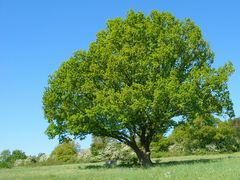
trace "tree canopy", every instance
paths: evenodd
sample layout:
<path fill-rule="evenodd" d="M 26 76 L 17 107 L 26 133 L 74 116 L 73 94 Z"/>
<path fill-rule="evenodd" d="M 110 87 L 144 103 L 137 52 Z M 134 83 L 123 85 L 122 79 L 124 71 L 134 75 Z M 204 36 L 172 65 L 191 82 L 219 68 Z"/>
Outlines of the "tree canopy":
<path fill-rule="evenodd" d="M 12 152 L 11 159 L 14 161 L 18 159 L 26 159 L 27 157 L 25 153 L 26 152 L 24 152 L 21 150 L 15 150 L 13 151 Z"/>
<path fill-rule="evenodd" d="M 46 133 L 51 139 L 58 135 L 60 140 L 67 137 L 84 138 L 88 134 L 111 137 L 130 146 L 137 155 L 141 164 L 148 167 L 151 163 L 149 146 L 155 134 L 164 133 L 176 123 L 176 118 L 192 120 L 199 116 L 206 118 L 213 115 L 220 116 L 227 113 L 231 118 L 234 114 L 229 94 L 227 83 L 229 75 L 234 71 L 231 63 L 227 63 L 222 67 L 216 68 L 212 67 L 214 56 L 207 42 L 203 39 L 200 29 L 189 19 L 179 20 L 169 13 L 153 11 L 147 16 L 140 12 L 129 11 L 125 19 L 117 18 L 107 21 L 106 29 L 97 33 L 95 41 L 90 44 L 87 51 L 79 50 L 59 67 L 50 77 L 43 96 L 43 107 L 45 116 L 49 123 Z"/>

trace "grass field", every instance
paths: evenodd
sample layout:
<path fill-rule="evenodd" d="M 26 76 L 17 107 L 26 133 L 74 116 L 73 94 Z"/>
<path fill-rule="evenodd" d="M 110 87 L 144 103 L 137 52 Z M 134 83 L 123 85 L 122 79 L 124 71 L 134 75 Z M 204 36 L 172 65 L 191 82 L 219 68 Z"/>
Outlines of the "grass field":
<path fill-rule="evenodd" d="M 231 154 L 212 155 L 198 156 L 187 156 L 166 158 L 162 158 L 157 160 L 158 163 L 153 167 L 148 169 L 136 168 L 123 168 L 118 167 L 114 168 L 104 168 L 101 163 L 89 164 L 79 164 L 65 165 L 49 166 L 27 167 L 17 167 L 10 169 L 0 169 L 0 179 L 2 180 L 15 179 L 19 180 L 24 179 L 37 179 L 41 180 L 50 179 L 97 179 L 107 179 L 111 180 L 116 179 L 120 180 L 131 179 L 143 180 L 154 179 L 180 179 L 193 180 L 197 179 L 208 180 L 214 179 L 218 180 L 220 179 L 224 180 L 229 179 L 231 180 L 240 179 L 240 153 L 235 153 Z"/>

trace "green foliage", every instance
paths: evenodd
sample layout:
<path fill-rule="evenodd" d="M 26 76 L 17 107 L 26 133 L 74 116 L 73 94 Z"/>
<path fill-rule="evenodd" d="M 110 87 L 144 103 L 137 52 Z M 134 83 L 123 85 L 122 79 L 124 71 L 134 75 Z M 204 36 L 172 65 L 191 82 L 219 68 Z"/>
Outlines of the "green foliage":
<path fill-rule="evenodd" d="M 16 150 L 12 151 L 12 154 L 10 150 L 3 150 L 0 155 L 0 168 L 11 168 L 14 164 L 16 160 L 23 160 L 27 158 L 26 154 L 22 151 L 20 150 Z"/>
<path fill-rule="evenodd" d="M 158 136 L 160 137 L 155 138 L 153 142 L 151 144 L 151 151 L 152 149 L 151 157 L 153 158 L 157 158 L 169 156 L 171 155 L 168 153 L 169 147 L 170 146 L 173 144 L 168 137 L 165 137 L 161 135 Z"/>
<path fill-rule="evenodd" d="M 12 168 L 12 163 L 10 162 L 0 162 L 0 169 L 3 168 Z"/>
<path fill-rule="evenodd" d="M 14 150 L 13 152 L 12 150 L 11 160 L 14 161 L 18 159 L 27 159 L 27 157 L 25 153 L 26 152 L 24 152 L 20 150 Z"/>
<path fill-rule="evenodd" d="M 240 139 L 240 118 L 233 118 L 235 119 L 230 119 L 229 121 L 232 127 L 236 133 L 239 139 Z"/>
<path fill-rule="evenodd" d="M 79 138 L 83 138 L 88 134 L 111 137 L 130 146 L 136 153 L 141 163 L 150 164 L 149 153 L 149 147 L 155 134 L 163 134 L 175 124 L 174 118 L 180 116 L 186 119 L 195 119 L 198 115 L 207 116 L 213 113 L 217 115 L 228 114 L 231 118 L 234 114 L 227 85 L 228 78 L 234 71 L 231 62 L 217 69 L 212 67 L 214 56 L 207 43 L 202 37 L 200 29 L 190 19 L 178 20 L 169 13 L 153 11 L 147 16 L 140 12 L 129 11 L 125 19 L 118 18 L 108 21 L 106 29 L 97 33 L 95 41 L 90 44 L 88 51 L 77 51 L 70 59 L 63 63 L 49 79 L 48 83 L 43 96 L 43 104 L 44 114 L 49 123 L 46 133 L 51 139 L 58 135 L 61 141 L 70 135 Z"/>
<path fill-rule="evenodd" d="M 104 137 L 93 136 L 92 139 L 92 141 L 90 149 L 93 156 L 96 156 L 100 154 L 102 150 L 103 151 L 105 149 L 110 140 L 110 138 Z"/>
<path fill-rule="evenodd" d="M 58 145 L 52 152 L 50 156 L 50 159 L 55 160 L 53 161 L 67 162 L 71 160 L 76 157 L 78 151 L 78 147 L 74 142 L 70 141 L 71 142 L 63 142 L 63 143 Z"/>
<path fill-rule="evenodd" d="M 169 141 L 172 142 L 172 146 L 170 146 L 169 150 L 175 152 L 195 153 L 218 152 L 228 152 L 235 151 L 239 150 L 239 141 L 234 130 L 231 126 L 230 122 L 215 121 L 215 123 L 211 125 L 209 124 L 205 124 L 201 118 L 198 118 L 191 123 L 181 125 L 174 129 L 173 133 L 169 136 Z"/>
<path fill-rule="evenodd" d="M 10 162 L 11 160 L 11 151 L 9 150 L 3 150 L 0 155 L 0 162 Z"/>

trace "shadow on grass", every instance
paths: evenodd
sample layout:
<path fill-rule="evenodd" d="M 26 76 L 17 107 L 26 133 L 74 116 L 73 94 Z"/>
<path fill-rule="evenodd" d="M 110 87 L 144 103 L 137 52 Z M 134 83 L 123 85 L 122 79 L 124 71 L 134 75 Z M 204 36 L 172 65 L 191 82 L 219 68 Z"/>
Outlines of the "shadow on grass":
<path fill-rule="evenodd" d="M 163 162 L 159 161 L 153 164 L 153 166 L 171 166 L 185 164 L 189 164 L 204 163 L 215 162 L 220 160 L 223 158 L 217 158 L 219 159 L 214 158 L 216 159 L 205 159 L 189 160 L 184 160 L 176 161 L 172 160 L 174 161 Z"/>
<path fill-rule="evenodd" d="M 140 166 L 141 165 L 126 164 L 119 164 L 117 165 L 110 166 L 104 165 L 92 165 L 82 166 L 78 166 L 78 169 L 104 169 L 119 168 L 139 168 Z"/>
<path fill-rule="evenodd" d="M 224 158 L 220 157 L 221 158 L 204 159 L 188 160 L 178 160 L 180 161 L 174 160 L 165 162 L 161 162 L 161 160 L 157 161 L 154 164 L 153 162 L 153 167 L 170 166 L 172 166 L 184 164 L 190 164 L 203 163 L 216 162 L 227 158 L 231 158 L 233 157 L 228 157 Z M 104 165 L 89 165 L 82 167 L 80 166 L 77 168 L 82 169 L 101 169 L 118 168 L 140 168 L 141 166 L 137 164 L 117 164 L 119 165 L 109 166 L 111 167 Z"/>
<path fill-rule="evenodd" d="M 238 157 L 230 156 L 225 156 L 227 157 L 210 158 L 206 158 L 208 159 L 204 158 L 196 159 L 180 160 L 174 160 L 165 162 L 161 162 L 161 160 L 157 160 L 153 165 L 154 166 L 172 166 L 174 165 L 189 164 L 202 163 L 217 162 L 222 160 L 225 159 L 240 158 Z"/>
<path fill-rule="evenodd" d="M 79 166 L 77 167 L 80 169 L 104 169 L 107 167 L 103 165 L 88 165 L 83 167 Z"/>

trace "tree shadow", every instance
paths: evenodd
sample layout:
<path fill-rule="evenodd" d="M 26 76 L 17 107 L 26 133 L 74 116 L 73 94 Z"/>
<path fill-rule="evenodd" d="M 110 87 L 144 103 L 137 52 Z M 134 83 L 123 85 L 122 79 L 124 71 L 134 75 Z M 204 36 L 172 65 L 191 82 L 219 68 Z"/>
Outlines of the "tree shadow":
<path fill-rule="evenodd" d="M 82 166 L 78 166 L 78 169 L 104 169 L 119 168 L 138 168 L 141 166 L 137 164 L 126 164 L 120 163 L 122 164 L 112 165 L 114 166 L 110 166 L 103 164 L 105 165 L 92 165 Z"/>
<path fill-rule="evenodd" d="M 216 162 L 221 160 L 221 158 L 216 159 L 216 158 L 214 159 L 205 159 L 189 160 L 178 160 L 180 161 L 174 160 L 173 161 L 161 162 L 161 161 L 153 163 L 153 166 L 171 166 L 185 164 L 190 164 L 203 163 Z"/>
<path fill-rule="evenodd" d="M 193 159 L 187 160 L 170 160 L 165 162 L 161 162 L 161 160 L 157 160 L 154 164 L 153 162 L 153 167 L 164 166 L 170 166 L 186 164 L 206 163 L 213 162 L 217 162 L 224 159 L 228 158 L 232 158 L 233 157 L 228 157 L 222 158 L 224 157 L 218 157 L 220 158 L 215 158 L 209 159 L 211 158 L 205 159 L 206 158 L 191 160 Z M 142 167 L 138 164 L 133 164 L 125 163 L 127 164 L 122 163 L 112 166 L 107 166 L 106 164 L 100 165 L 89 165 L 82 167 L 80 166 L 77 168 L 82 169 L 101 169 L 118 168 L 138 168 Z"/>
<path fill-rule="evenodd" d="M 82 167 L 83 166 L 78 166 L 78 169 L 106 169 L 107 167 L 103 165 L 89 165 Z"/>

